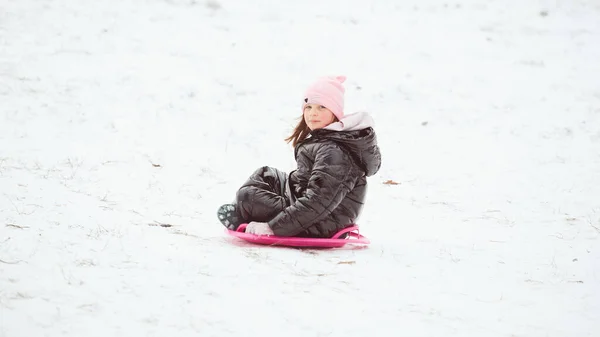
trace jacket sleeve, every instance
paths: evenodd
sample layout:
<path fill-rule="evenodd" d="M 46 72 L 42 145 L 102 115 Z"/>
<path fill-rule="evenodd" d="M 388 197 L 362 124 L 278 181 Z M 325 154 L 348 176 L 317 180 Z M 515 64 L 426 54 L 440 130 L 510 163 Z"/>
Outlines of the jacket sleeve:
<path fill-rule="evenodd" d="M 342 201 L 345 197 L 354 187 L 359 177 L 355 175 L 351 157 L 335 144 L 328 144 L 320 147 L 317 152 L 305 193 L 292 204 L 286 208 L 270 221 L 269 225 L 277 236 L 295 236 L 329 215 Z"/>

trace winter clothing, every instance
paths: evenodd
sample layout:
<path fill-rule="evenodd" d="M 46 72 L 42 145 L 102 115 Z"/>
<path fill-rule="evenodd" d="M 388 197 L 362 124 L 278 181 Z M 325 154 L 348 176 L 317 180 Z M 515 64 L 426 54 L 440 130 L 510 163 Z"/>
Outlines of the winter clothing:
<path fill-rule="evenodd" d="M 358 113 L 345 117 L 323 129 L 313 130 L 308 138 L 296 146 L 295 153 L 297 168 L 289 174 L 267 166 L 257 169 L 237 191 L 235 209 L 240 223 L 253 221 L 267 224 L 276 236 L 330 237 L 340 230 L 354 223 L 360 214 L 365 200 L 367 188 L 367 178 L 377 173 L 381 165 L 381 157 L 371 117 L 365 113 Z"/>
<path fill-rule="evenodd" d="M 342 118 L 340 118 L 338 122 L 335 122 L 325 127 L 324 129 L 336 131 L 352 131 L 365 129 L 374 126 L 374 122 L 372 118 L 369 114 L 360 112 L 348 115 L 347 115 Z"/>
<path fill-rule="evenodd" d="M 221 206 L 218 210 L 217 214 L 219 219 L 224 226 L 231 230 L 235 230 L 240 223 L 241 225 L 241 220 L 236 211 L 236 204 L 226 204 Z"/>
<path fill-rule="evenodd" d="M 340 121 L 344 116 L 344 98 L 345 90 L 342 83 L 347 79 L 342 74 L 341 76 L 331 77 L 324 77 L 319 79 L 308 87 L 304 96 L 304 102 L 302 106 L 302 111 L 304 111 L 304 107 L 308 104 L 317 104 L 322 105 L 329 109 Z"/>
<path fill-rule="evenodd" d="M 272 235 L 274 234 L 273 230 L 269 227 L 268 223 L 264 222 L 250 222 L 247 226 L 245 232 L 250 234 L 261 235 Z"/>

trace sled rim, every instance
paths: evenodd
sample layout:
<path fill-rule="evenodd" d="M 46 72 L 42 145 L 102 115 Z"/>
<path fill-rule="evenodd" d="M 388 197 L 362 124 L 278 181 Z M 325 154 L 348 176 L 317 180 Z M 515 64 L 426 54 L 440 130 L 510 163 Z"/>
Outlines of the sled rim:
<path fill-rule="evenodd" d="M 298 247 L 339 248 L 344 246 L 347 244 L 360 244 L 365 245 L 370 244 L 370 240 L 359 233 L 359 227 L 355 225 L 342 229 L 330 238 L 315 238 L 293 237 L 283 237 L 271 235 L 258 235 L 245 233 L 246 224 L 242 224 L 235 230 L 224 229 L 231 236 L 236 237 L 245 241 L 257 244 L 264 245 Z M 348 238 L 340 239 L 339 237 L 344 234 L 348 234 Z"/>

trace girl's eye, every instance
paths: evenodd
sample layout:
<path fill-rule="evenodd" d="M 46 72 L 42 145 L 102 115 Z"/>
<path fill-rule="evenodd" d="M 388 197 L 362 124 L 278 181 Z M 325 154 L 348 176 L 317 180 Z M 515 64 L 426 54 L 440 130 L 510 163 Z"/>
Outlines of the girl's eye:
<path fill-rule="evenodd" d="M 322 105 L 320 105 L 319 108 L 321 109 L 325 109 L 326 107 Z"/>
<path fill-rule="evenodd" d="M 306 110 L 311 108 L 311 106 L 310 105 L 306 105 L 304 109 Z"/>

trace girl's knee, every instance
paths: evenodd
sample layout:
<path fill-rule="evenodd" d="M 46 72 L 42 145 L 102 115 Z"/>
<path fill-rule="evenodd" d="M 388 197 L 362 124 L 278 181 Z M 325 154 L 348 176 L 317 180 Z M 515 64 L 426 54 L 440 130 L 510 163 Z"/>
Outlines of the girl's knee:
<path fill-rule="evenodd" d="M 255 189 L 251 186 L 242 186 L 236 193 L 236 199 L 238 203 L 242 201 L 246 201 L 250 199 L 251 195 L 254 193 L 250 190 Z"/>

